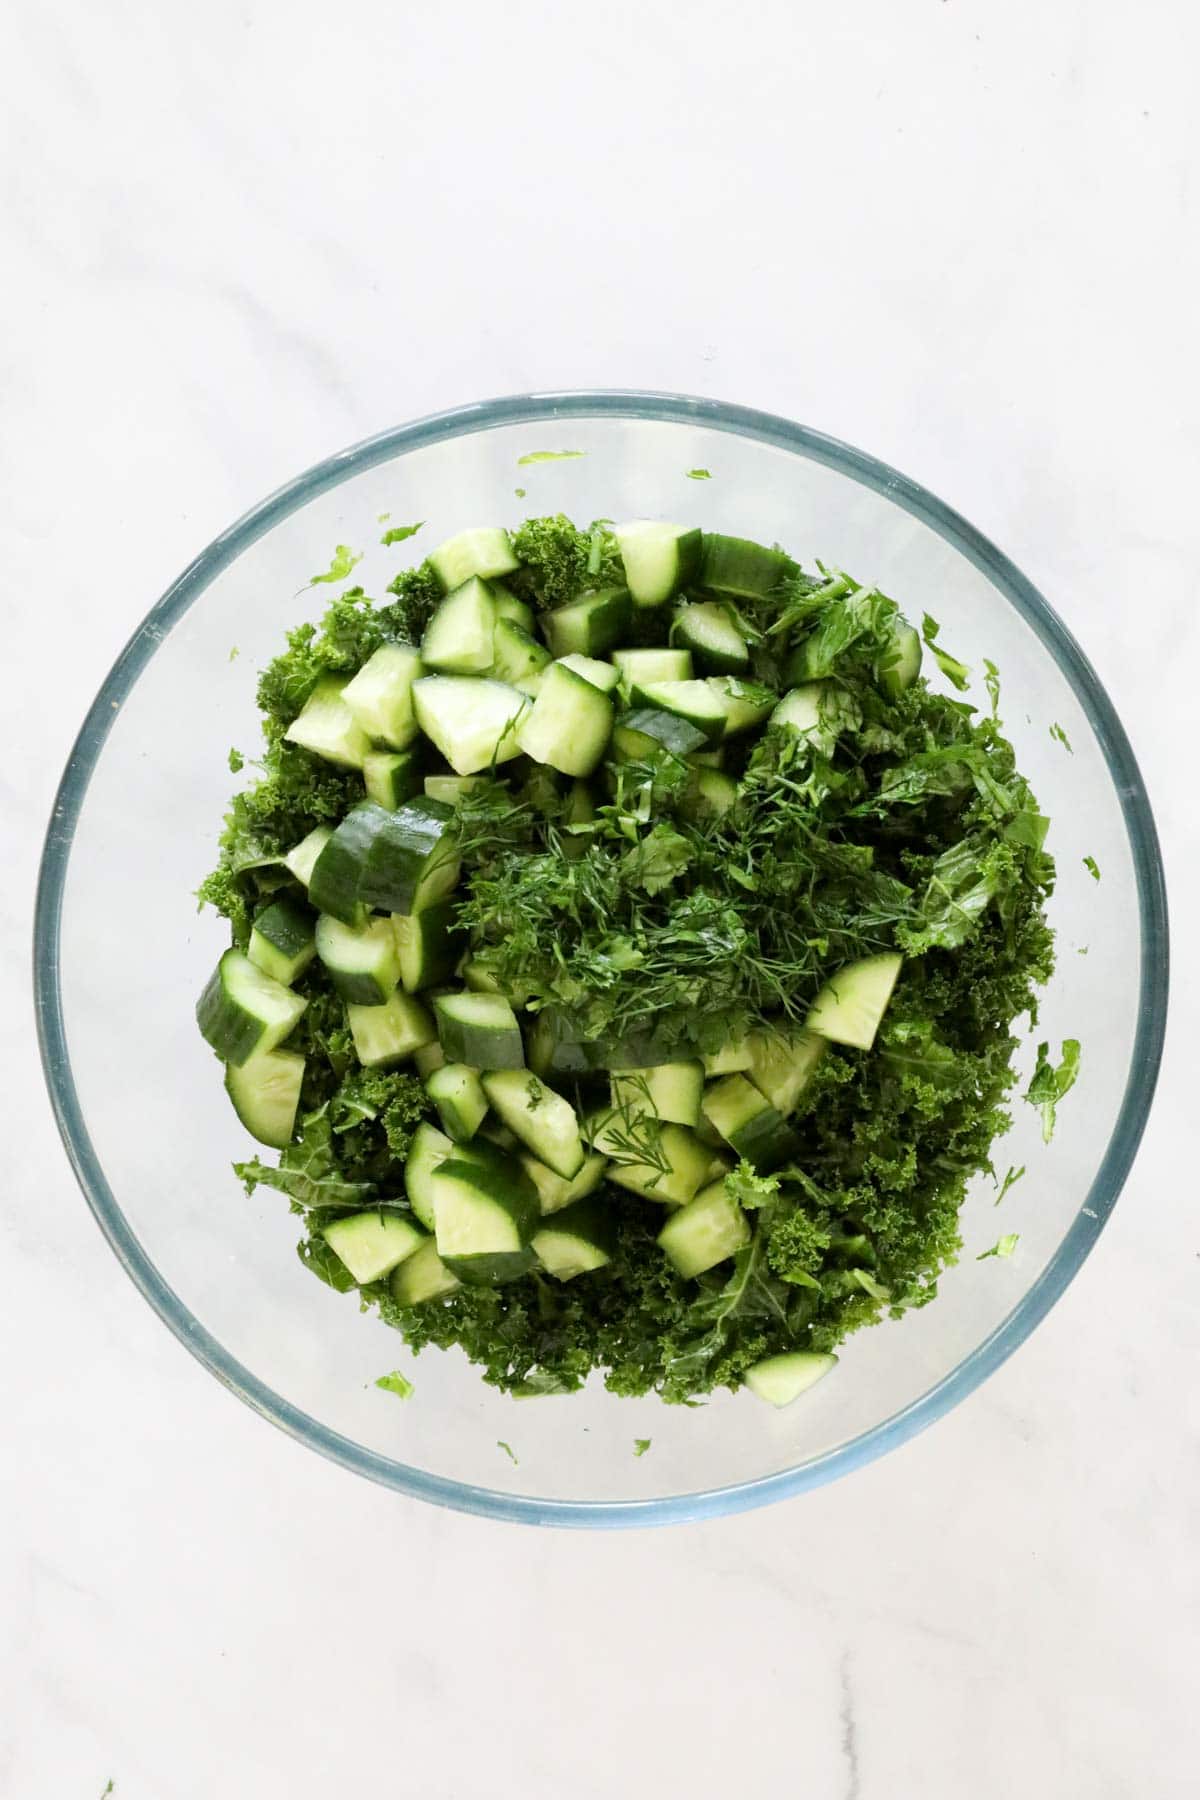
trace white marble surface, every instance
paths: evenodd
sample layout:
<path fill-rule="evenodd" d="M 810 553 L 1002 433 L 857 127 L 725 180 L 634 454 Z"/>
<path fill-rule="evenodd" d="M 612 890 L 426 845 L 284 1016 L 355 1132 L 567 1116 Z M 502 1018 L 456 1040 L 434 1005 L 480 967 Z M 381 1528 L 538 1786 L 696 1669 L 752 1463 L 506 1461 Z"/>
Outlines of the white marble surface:
<path fill-rule="evenodd" d="M 6 1444 L 0 1476 L 0 1796 L 21 1800 L 171 1799 L 304 1800 L 377 1791 L 455 1800 L 790 1791 L 817 1800 L 1185 1797 L 1198 1791 L 1194 1673 L 1200 1648 L 1197 1188 L 1193 1148 L 1197 956 L 1186 935 L 1198 854 L 1194 820 L 1198 530 L 1196 13 L 1178 0 L 762 0 L 756 5 L 379 4 L 42 0 L 8 10 L 1 67 L 0 548 L 6 661 L 0 1026 L 7 1102 L 0 1376 Z M 400 419 L 485 394 L 566 384 L 668 386 L 764 405 L 863 444 L 928 483 L 1004 544 L 1078 630 L 1131 729 L 1166 838 L 1179 927 L 1172 1055 L 1134 1179 L 1094 1257 L 1049 1321 L 997 1377 L 932 1432 L 841 1486 L 760 1514 L 662 1534 L 534 1533 L 440 1513 L 359 1483 L 273 1432 L 224 1392 L 153 1319 L 94 1229 L 57 1145 L 31 1049 L 26 930 L 38 840 L 69 739 L 108 662 L 166 581 L 244 506 L 323 453 Z"/>

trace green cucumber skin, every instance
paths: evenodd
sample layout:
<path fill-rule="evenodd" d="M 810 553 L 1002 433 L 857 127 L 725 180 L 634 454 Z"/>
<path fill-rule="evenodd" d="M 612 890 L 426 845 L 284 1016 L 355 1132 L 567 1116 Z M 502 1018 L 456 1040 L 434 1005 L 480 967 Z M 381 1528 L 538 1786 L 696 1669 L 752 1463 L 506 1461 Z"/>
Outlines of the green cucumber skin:
<path fill-rule="evenodd" d="M 231 949 L 223 955 L 197 1002 L 196 1016 L 201 1035 L 222 1060 L 240 1067 L 261 1045 L 266 1029 L 261 1021 L 243 1008 L 227 994 L 225 972 L 229 966 L 227 959 L 242 954 Z"/>
<path fill-rule="evenodd" d="M 766 1109 L 737 1130 L 729 1140 L 731 1147 L 760 1174 L 770 1173 L 796 1156 L 800 1148 L 800 1141 L 796 1132 L 768 1102 Z"/>
<path fill-rule="evenodd" d="M 613 743 L 619 754 L 630 760 L 640 760 L 656 754 L 666 754 L 682 758 L 709 747 L 705 732 L 676 715 L 653 708 L 638 708 L 619 716 L 614 724 Z"/>
<path fill-rule="evenodd" d="M 520 1251 L 470 1256 L 445 1256 L 441 1258 L 444 1267 L 466 1285 L 479 1286 L 497 1286 L 520 1278 L 531 1272 L 537 1265 L 536 1254 L 530 1246 Z"/>
<path fill-rule="evenodd" d="M 791 563 L 784 552 L 772 550 L 753 541 L 716 533 L 704 533 L 700 572 L 700 585 L 706 589 L 740 598 L 761 598 L 769 595 L 787 572 Z"/>
<path fill-rule="evenodd" d="M 511 1008 L 506 1008 L 512 1024 L 503 1019 L 495 1024 L 460 1018 L 453 1009 L 458 995 L 435 997 L 434 1008 L 440 1041 L 448 1063 L 465 1063 L 471 1067 L 488 1070 L 519 1069 L 525 1066 L 524 1049 L 519 1025 Z"/>
<path fill-rule="evenodd" d="M 308 891 L 310 903 L 318 910 L 349 926 L 357 924 L 361 918 L 359 891 L 362 869 L 378 831 L 377 816 L 390 816 L 373 801 L 364 801 L 346 815 L 318 856 L 311 872 Z"/>
<path fill-rule="evenodd" d="M 371 800 L 363 800 L 348 813 L 316 860 L 308 888 L 312 905 L 349 926 L 359 922 L 363 906 L 383 911 L 411 913 L 439 847 L 445 844 L 444 857 L 452 859 L 449 832 L 455 814 L 452 807 L 422 795 L 415 795 L 393 812 Z"/>
<path fill-rule="evenodd" d="M 439 1013 L 439 1037 L 448 1062 L 469 1062 L 474 1066 L 491 1070 L 519 1069 L 525 1066 L 523 1050 L 518 1039 L 515 1043 L 511 1033 L 498 1031 L 485 1033 L 476 1028 L 465 1034 L 455 1021 L 448 1022 Z"/>

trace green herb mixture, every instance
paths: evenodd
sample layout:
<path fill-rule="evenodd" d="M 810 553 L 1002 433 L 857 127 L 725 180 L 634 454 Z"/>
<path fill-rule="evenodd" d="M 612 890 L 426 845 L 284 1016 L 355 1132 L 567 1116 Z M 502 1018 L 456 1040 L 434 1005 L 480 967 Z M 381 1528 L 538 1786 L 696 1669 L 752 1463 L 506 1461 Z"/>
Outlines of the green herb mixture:
<path fill-rule="evenodd" d="M 657 1241 L 668 1211 L 609 1179 L 598 1191 L 616 1229 L 608 1260 L 568 1281 L 535 1266 L 511 1281 L 459 1285 L 420 1304 L 401 1304 L 389 1276 L 360 1285 L 361 1297 L 414 1347 L 460 1345 L 493 1385 L 517 1394 L 571 1391 L 598 1368 L 612 1392 L 684 1402 L 741 1379 L 766 1357 L 832 1350 L 856 1329 L 929 1302 L 959 1249 L 958 1212 L 971 1177 L 990 1168 L 993 1143 L 1007 1128 L 1015 1021 L 1031 1015 L 1052 968 L 1052 936 L 1043 913 L 1055 867 L 1042 847 L 1047 825 L 995 717 L 995 671 L 989 667 L 990 717 L 916 679 L 894 680 L 900 613 L 892 600 L 836 571 L 807 571 L 782 554 L 769 591 L 734 595 L 689 584 L 663 605 L 635 608 L 622 644 L 673 645 L 688 601 L 720 607 L 747 647 L 747 667 L 733 679 L 764 722 L 725 739 L 718 758 L 735 791 L 721 811 L 697 794 L 697 773 L 716 762 L 655 749 L 604 758 L 590 779 L 590 817 L 579 816 L 578 782 L 525 755 L 497 763 L 454 795 L 454 830 L 463 870 L 450 897 L 455 948 L 489 987 L 514 999 L 528 1041 L 610 1045 L 606 1068 L 702 1059 L 711 1075 L 730 1048 L 765 1030 L 793 1042 L 829 976 L 859 960 L 897 951 L 904 961 L 871 1049 L 828 1042 L 790 1111 L 788 1153 L 771 1168 L 726 1153 L 708 1130 L 717 1179 L 745 1218 L 745 1238 L 733 1254 L 691 1279 L 678 1272 Z M 198 890 L 245 950 L 255 916 L 280 895 L 304 896 L 282 858 L 318 826 L 336 826 L 364 796 L 362 770 L 328 761 L 285 736 L 323 678 L 352 675 L 385 642 L 420 643 L 446 587 L 429 562 L 398 574 L 382 603 L 353 587 L 335 599 L 319 625 L 300 624 L 258 683 L 265 744 L 254 782 L 231 801 L 215 869 Z M 300 1260 L 339 1292 L 359 1285 L 324 1233 L 335 1221 L 365 1209 L 408 1220 L 404 1162 L 417 1127 L 440 1116 L 413 1064 L 361 1066 L 343 1000 L 318 958 L 293 983 L 306 1005 L 286 1044 L 305 1058 L 294 1132 L 275 1163 L 258 1157 L 235 1165 L 244 1185 L 278 1188 L 303 1220 Z M 563 517 L 530 519 L 510 536 L 516 563 L 503 585 L 544 626 L 546 614 L 627 580 L 620 546 L 606 522 L 581 530 Z M 656 1168 L 665 1128 L 628 1084 L 610 1116 L 607 1152 Z M 535 1117 L 541 1079 L 588 1120 L 607 1093 L 607 1075 L 551 1071 L 543 1060 L 528 1089 Z M 799 683 L 822 684 L 818 724 L 806 731 L 767 721 L 765 712 Z M 1048 1119 L 1074 1075 L 1076 1052 L 1063 1072 L 1040 1063 L 1037 1101 Z M 923 643 L 956 689 L 968 679 L 925 615 Z M 354 560 L 341 546 L 324 581 L 347 576 Z"/>

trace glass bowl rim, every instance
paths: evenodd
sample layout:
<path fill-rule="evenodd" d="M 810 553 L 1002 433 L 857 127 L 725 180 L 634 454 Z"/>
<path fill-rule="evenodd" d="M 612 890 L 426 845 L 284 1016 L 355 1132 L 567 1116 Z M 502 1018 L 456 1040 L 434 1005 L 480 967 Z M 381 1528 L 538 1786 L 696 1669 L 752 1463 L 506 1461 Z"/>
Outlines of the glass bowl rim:
<path fill-rule="evenodd" d="M 1166 1022 L 1169 954 L 1165 881 L 1153 815 L 1129 740 L 1097 676 L 1074 638 L 1035 587 L 992 542 L 918 483 L 838 439 L 773 414 L 711 399 L 646 389 L 548 391 L 490 399 L 426 416 L 370 437 L 319 462 L 273 492 L 212 541 L 165 591 L 121 651 L 84 719 L 58 788 L 42 854 L 35 908 L 33 974 L 40 1054 L 57 1126 L 81 1189 L 117 1258 L 160 1318 L 197 1359 L 256 1412 L 336 1463 L 396 1491 L 468 1512 L 523 1523 L 582 1527 L 648 1526 L 731 1514 L 810 1490 L 870 1462 L 915 1435 L 968 1395 L 1012 1354 L 1057 1301 L 1088 1255 L 1114 1206 L 1138 1149 L 1157 1081 Z M 706 427 L 768 444 L 826 466 L 887 497 L 938 534 L 990 580 L 1036 634 L 1070 684 L 1100 743 L 1122 811 L 1134 861 L 1141 961 L 1138 1021 L 1126 1088 L 1101 1165 L 1079 1212 L 1042 1274 L 989 1336 L 935 1385 L 888 1419 L 846 1443 L 784 1471 L 727 1486 L 638 1501 L 578 1501 L 505 1493 L 432 1474 L 379 1454 L 331 1430 L 277 1394 L 229 1354 L 180 1300 L 146 1255 L 107 1182 L 84 1119 L 68 1054 L 60 981 L 61 917 L 66 872 L 83 801 L 114 716 L 162 641 L 213 580 L 249 546 L 311 499 L 395 455 L 479 431 L 526 422 L 597 417 Z"/>

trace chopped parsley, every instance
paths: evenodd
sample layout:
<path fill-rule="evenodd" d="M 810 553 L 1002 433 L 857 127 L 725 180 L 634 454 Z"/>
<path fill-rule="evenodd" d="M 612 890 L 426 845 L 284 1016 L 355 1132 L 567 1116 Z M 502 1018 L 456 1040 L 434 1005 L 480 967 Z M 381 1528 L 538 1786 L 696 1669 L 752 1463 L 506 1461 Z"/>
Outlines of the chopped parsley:
<path fill-rule="evenodd" d="M 1090 855 L 1085 855 L 1082 860 L 1085 867 L 1089 872 L 1094 880 L 1100 881 L 1101 877 L 1101 873 L 1098 865 L 1095 859 Z"/>
<path fill-rule="evenodd" d="M 634 1440 L 634 1456 L 640 1458 L 650 1449 L 652 1441 L 650 1438 L 638 1438 Z"/>
<path fill-rule="evenodd" d="M 406 540 L 417 534 L 422 528 L 424 521 L 413 524 L 403 525 L 390 528 L 383 533 L 379 542 L 386 547 Z"/>
<path fill-rule="evenodd" d="M 1051 738 L 1060 743 L 1069 753 L 1073 754 L 1072 746 L 1065 730 L 1059 723 L 1055 722 L 1049 726 L 1049 734 Z"/>
<path fill-rule="evenodd" d="M 994 1204 L 998 1205 L 1009 1191 L 1026 1174 L 1026 1169 L 1024 1165 L 1018 1167 L 1009 1167 L 1000 1185 Z"/>
<path fill-rule="evenodd" d="M 685 472 L 686 478 L 694 480 L 707 480 L 712 478 L 709 470 L 702 468 L 695 468 Z"/>
<path fill-rule="evenodd" d="M 514 1465 L 518 1465 L 519 1461 L 510 1444 L 503 1440 L 497 1440 L 497 1447 L 503 1451 Z"/>

